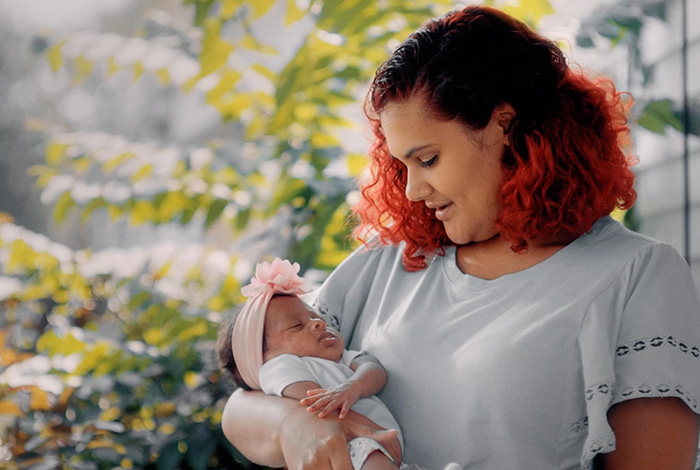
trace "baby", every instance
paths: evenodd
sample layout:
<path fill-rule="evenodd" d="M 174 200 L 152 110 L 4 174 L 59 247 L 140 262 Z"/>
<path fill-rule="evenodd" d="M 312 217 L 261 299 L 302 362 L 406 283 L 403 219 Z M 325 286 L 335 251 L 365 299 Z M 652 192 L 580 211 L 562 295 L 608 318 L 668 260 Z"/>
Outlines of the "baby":
<path fill-rule="evenodd" d="M 236 380 L 251 389 L 258 389 L 267 393 L 296 399 L 322 419 L 337 410 L 339 418 L 344 418 L 351 409 L 365 416 L 387 430 L 387 440 L 396 439 L 402 448 L 402 437 L 397 423 L 388 409 L 374 394 L 381 390 L 386 382 L 386 373 L 377 360 L 368 355 L 344 349 L 344 343 L 338 332 L 328 328 L 325 322 L 297 296 L 310 292 L 310 288 L 304 279 L 298 276 L 299 265 L 276 259 L 271 263 L 259 263 L 256 268 L 256 275 L 248 286 L 243 287 L 242 293 L 249 299 L 236 317 L 232 328 L 222 323 L 218 344 L 219 360 L 223 367 L 232 372 Z M 367 438 L 355 438 L 348 443 L 354 470 L 395 470 L 400 468 L 400 461 L 394 461 L 385 447 L 375 440 Z"/>

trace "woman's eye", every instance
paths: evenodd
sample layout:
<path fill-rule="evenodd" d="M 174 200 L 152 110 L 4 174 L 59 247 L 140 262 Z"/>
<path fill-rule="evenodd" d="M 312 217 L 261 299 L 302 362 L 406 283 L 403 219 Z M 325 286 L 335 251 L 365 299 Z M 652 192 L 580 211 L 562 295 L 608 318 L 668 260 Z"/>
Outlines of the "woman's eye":
<path fill-rule="evenodd" d="M 425 168 L 430 167 L 435 164 L 435 163 L 437 160 L 437 155 L 436 155 L 431 158 L 427 160 L 421 160 L 420 165 Z"/>

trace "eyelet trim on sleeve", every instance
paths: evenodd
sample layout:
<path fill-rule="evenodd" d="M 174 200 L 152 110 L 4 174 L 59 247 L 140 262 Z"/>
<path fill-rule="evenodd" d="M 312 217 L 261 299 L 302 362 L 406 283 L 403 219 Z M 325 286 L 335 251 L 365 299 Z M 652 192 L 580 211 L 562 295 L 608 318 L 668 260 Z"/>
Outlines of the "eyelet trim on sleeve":
<path fill-rule="evenodd" d="M 663 346 L 669 346 L 678 349 L 678 350 L 695 358 L 700 358 L 700 348 L 675 339 L 674 337 L 669 335 L 670 336 L 657 336 L 650 338 L 641 339 L 621 345 L 616 348 L 616 355 L 619 357 L 625 356 L 649 349 L 662 347 Z"/>
<path fill-rule="evenodd" d="M 582 470 L 592 470 L 595 456 L 601 453 L 607 453 L 612 452 L 615 448 L 615 438 L 614 434 L 610 434 L 592 442 L 584 452 L 584 456 L 582 464 Z"/>

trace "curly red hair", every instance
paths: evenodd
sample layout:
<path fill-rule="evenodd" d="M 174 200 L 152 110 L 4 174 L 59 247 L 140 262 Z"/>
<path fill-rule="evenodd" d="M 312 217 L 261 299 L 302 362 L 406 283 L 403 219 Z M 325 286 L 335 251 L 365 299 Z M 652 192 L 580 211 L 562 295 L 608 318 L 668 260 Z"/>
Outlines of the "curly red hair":
<path fill-rule="evenodd" d="M 442 224 L 422 202 L 411 202 L 405 196 L 406 172 L 402 163 L 390 156 L 378 117 L 387 104 L 409 98 L 419 93 L 427 98 L 430 113 L 444 120 L 458 119 L 470 130 L 484 129 L 496 105 L 507 103 L 515 108 L 516 114 L 508 130 L 509 143 L 502 158 L 503 176 L 499 197 L 500 212 L 495 228 L 503 238 L 511 242 L 513 251 L 526 251 L 528 240 L 564 233 L 577 236 L 588 231 L 596 220 L 611 213 L 616 206 L 626 210 L 635 203 L 634 174 L 630 167 L 636 161 L 625 152 L 629 149 L 629 131 L 626 115 L 632 101 L 617 91 L 610 79 L 594 80 L 568 67 L 562 52 L 554 43 L 532 31 L 523 23 L 497 10 L 481 6 L 470 6 L 431 21 L 410 36 L 378 70 L 368 93 L 365 108 L 375 138 L 370 148 L 371 161 L 368 175 L 360 182 L 362 198 L 353 210 L 361 222 L 354 232 L 363 243 L 375 238 L 385 245 L 405 242 L 403 258 L 407 271 L 424 269 L 426 256 L 444 253 L 444 246 L 451 244 Z"/>

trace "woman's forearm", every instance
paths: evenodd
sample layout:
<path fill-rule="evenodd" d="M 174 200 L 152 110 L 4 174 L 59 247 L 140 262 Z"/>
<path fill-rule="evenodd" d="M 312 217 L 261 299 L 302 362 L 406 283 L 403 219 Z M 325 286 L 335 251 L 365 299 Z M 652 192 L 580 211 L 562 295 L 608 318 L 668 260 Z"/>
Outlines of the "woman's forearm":
<path fill-rule="evenodd" d="M 284 420 L 296 408 L 300 408 L 298 401 L 279 397 L 266 395 L 261 392 L 248 392 L 239 389 L 231 395 L 224 409 L 222 420 L 222 428 L 225 435 L 232 444 L 250 460 L 258 464 L 273 467 L 284 467 L 285 462 L 280 441 L 280 434 Z"/>
<path fill-rule="evenodd" d="M 289 470 L 353 470 L 347 447 L 348 440 L 357 437 L 366 437 L 381 442 L 397 462 L 401 460 L 401 447 L 396 437 L 396 431 L 386 431 L 368 418 L 351 410 L 345 419 L 340 419 L 337 413 L 322 419 L 309 412 L 294 399 L 266 395 L 261 392 L 250 392 L 238 390 L 229 399 L 223 412 L 222 429 L 228 440 L 250 460 L 261 465 L 272 467 L 288 466 Z"/>

